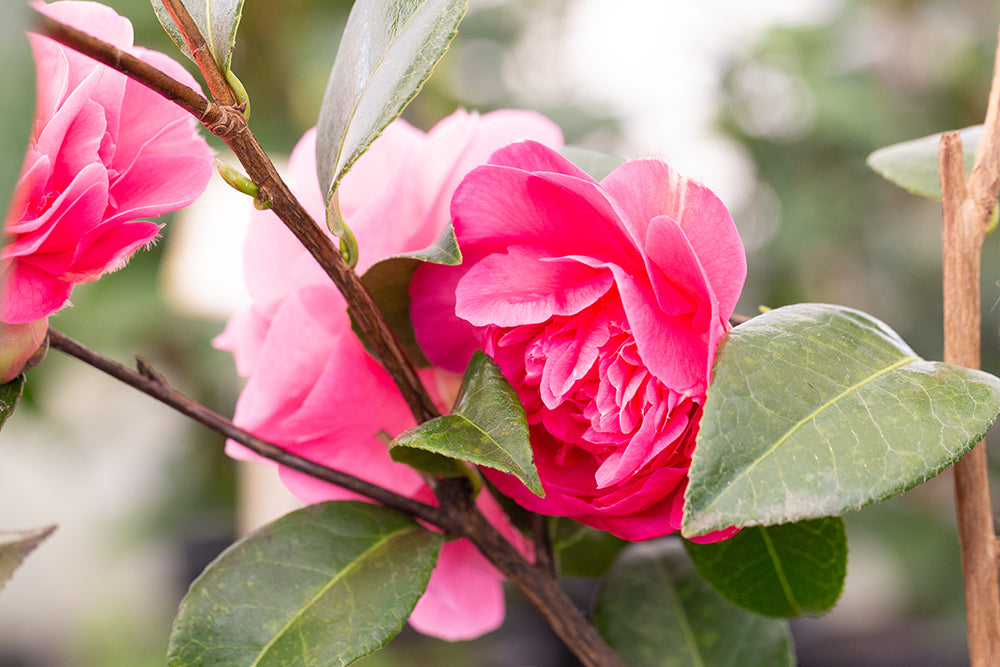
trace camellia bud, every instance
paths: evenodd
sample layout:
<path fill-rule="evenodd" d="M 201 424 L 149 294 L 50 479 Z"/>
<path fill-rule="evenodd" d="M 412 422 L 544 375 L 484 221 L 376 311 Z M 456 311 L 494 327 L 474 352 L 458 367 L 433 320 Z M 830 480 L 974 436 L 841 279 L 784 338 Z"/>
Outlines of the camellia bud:
<path fill-rule="evenodd" d="M 44 357 L 45 351 L 42 346 L 45 340 L 48 327 L 48 317 L 22 324 L 11 324 L 0 322 L 0 385 L 11 381 L 21 373 L 38 364 Z"/>

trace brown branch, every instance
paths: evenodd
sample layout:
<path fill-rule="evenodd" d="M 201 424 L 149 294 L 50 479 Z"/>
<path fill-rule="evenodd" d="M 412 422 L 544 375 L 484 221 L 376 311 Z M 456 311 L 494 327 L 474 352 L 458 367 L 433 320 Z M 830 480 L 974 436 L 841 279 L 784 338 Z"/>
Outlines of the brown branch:
<path fill-rule="evenodd" d="M 180 395 L 150 373 L 138 373 L 97 355 L 52 330 L 53 346 L 67 352 L 181 411 L 186 415 L 278 463 L 361 494 L 468 538 L 530 601 L 586 667 L 625 667 L 560 587 L 557 579 L 545 570 L 528 563 L 473 505 L 469 488 L 460 480 L 438 480 L 434 491 L 441 502 L 440 509 L 413 501 L 341 472 L 324 467 L 290 453 L 235 427 L 231 422 Z M 262 198 L 272 204 L 273 211 L 312 255 L 343 294 L 348 306 L 385 368 L 390 373 L 418 423 L 439 416 L 439 412 L 367 290 L 341 256 L 328 235 L 315 223 L 291 192 L 248 127 L 246 119 L 236 107 L 215 104 L 117 48 L 45 17 L 39 21 L 42 33 L 129 76 L 176 103 L 202 121 L 209 130 L 222 138 L 238 157 L 251 179 L 259 186 Z"/>
<path fill-rule="evenodd" d="M 232 422 L 176 391 L 144 360 L 137 360 L 139 371 L 134 371 L 89 349 L 51 327 L 47 333 L 52 347 L 78 359 L 165 404 L 206 427 L 245 446 L 255 453 L 279 464 L 362 495 L 389 507 L 437 526 L 449 533 L 467 538 L 522 592 L 587 667 L 625 667 L 561 588 L 557 580 L 546 567 L 531 564 L 485 519 L 472 502 L 467 482 L 462 480 L 440 486 L 445 496 L 440 507 L 425 504 L 297 455 L 235 426 Z"/>
<path fill-rule="evenodd" d="M 132 55 L 88 34 L 57 21 L 37 11 L 36 28 L 39 33 L 70 47 L 120 72 L 151 89 L 179 106 L 207 125 L 217 122 L 222 118 L 224 112 L 199 93 Z"/>
<path fill-rule="evenodd" d="M 230 107 L 235 106 L 237 101 L 219 64 L 216 60 L 201 32 L 181 0 L 160 0 L 180 32 L 192 54 L 194 60 L 205 79 L 214 100 L 220 105 Z"/>
<path fill-rule="evenodd" d="M 51 347 L 72 356 L 171 407 L 186 416 L 212 430 L 243 445 L 258 455 L 313 477 L 336 485 L 377 501 L 389 507 L 446 529 L 452 523 L 441 509 L 395 493 L 348 474 L 322 465 L 287 451 L 236 426 L 229 420 L 203 406 L 170 387 L 159 373 L 155 371 L 143 360 L 138 361 L 139 371 L 134 371 L 86 347 L 54 329 L 49 328 L 48 333 Z"/>
<path fill-rule="evenodd" d="M 626 667 L 624 662 L 608 646 L 582 613 L 563 591 L 553 573 L 543 564 L 530 565 L 521 555 L 472 505 L 466 489 L 461 491 L 456 484 L 444 488 L 446 492 L 439 494 L 443 508 L 453 513 L 456 522 L 460 527 L 458 532 L 472 541 L 531 603 L 585 667 Z M 448 498 L 448 490 L 460 492 Z"/>
<path fill-rule="evenodd" d="M 995 159 L 998 142 L 996 113 L 987 116 L 988 126 L 973 175 L 967 184 L 964 174 L 961 138 L 958 132 L 945 134 L 941 139 L 939 153 L 943 209 L 942 242 L 945 348 L 944 361 L 977 369 L 980 364 L 981 311 L 980 296 L 980 267 L 982 248 L 992 208 L 982 206 L 982 193 L 976 194 L 975 188 L 1000 187 L 998 176 L 1000 165 Z M 1000 579 L 997 568 L 997 542 L 994 530 L 985 444 L 980 442 L 954 466 L 954 483 L 957 519 L 965 589 L 970 658 L 971 667 L 994 667 L 1000 663 Z M 996 202 L 997 190 L 992 189 L 992 202 Z M 991 110 L 996 97 L 991 95 Z M 996 80 L 993 89 L 1000 90 Z"/>
<path fill-rule="evenodd" d="M 393 378 L 418 423 L 439 416 L 437 408 L 368 292 L 358 277 L 345 262 L 331 240 L 311 218 L 285 184 L 271 161 L 250 131 L 245 116 L 235 108 L 213 104 L 199 94 L 119 49 L 40 14 L 39 26 L 42 33 L 131 77 L 179 105 L 200 119 L 210 131 L 222 138 L 238 157 L 252 180 L 260 187 L 263 198 L 271 203 L 275 213 L 313 256 L 342 293 L 361 329 L 371 342 L 376 354 Z"/>

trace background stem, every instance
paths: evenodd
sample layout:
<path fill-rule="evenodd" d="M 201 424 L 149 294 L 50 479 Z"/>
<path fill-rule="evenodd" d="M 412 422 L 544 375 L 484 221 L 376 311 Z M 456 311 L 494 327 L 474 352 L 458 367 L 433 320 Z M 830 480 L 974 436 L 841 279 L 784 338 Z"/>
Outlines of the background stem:
<path fill-rule="evenodd" d="M 961 138 L 957 132 L 945 134 L 941 139 L 939 154 L 943 209 L 942 237 L 945 361 L 971 368 L 979 368 L 981 328 L 980 273 L 982 249 L 990 218 L 1000 190 L 1000 46 L 999 42 L 984 132 L 972 173 L 967 182 L 964 174 Z M 1000 664 L 1000 580 L 998 576 L 997 543 L 994 527 L 985 443 L 980 443 L 954 466 L 955 497 L 965 590 L 971 667 L 994 667 Z"/>

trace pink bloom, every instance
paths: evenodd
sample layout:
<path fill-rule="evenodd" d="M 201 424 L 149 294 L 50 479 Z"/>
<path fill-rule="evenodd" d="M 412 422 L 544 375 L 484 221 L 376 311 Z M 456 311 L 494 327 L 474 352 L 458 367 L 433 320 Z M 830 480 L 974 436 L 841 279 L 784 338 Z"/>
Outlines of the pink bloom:
<path fill-rule="evenodd" d="M 437 366 L 459 372 L 479 347 L 496 360 L 526 406 L 535 460 L 546 495 L 539 499 L 512 476 L 486 470 L 496 487 L 532 511 L 569 517 L 632 541 L 653 538 L 679 530 L 688 469 L 715 351 L 741 292 L 746 270 L 744 251 L 731 217 L 717 197 L 706 188 L 685 179 L 660 160 L 627 161 L 599 183 L 552 150 L 532 141 L 504 147 L 462 181 L 452 201 L 452 217 L 464 259 L 461 267 L 423 265 L 411 284 L 413 326 L 428 359 Z M 729 537 L 731 529 L 708 539 Z"/>
<path fill-rule="evenodd" d="M 23 323 L 43 318 L 66 304 L 74 284 L 91 281 L 124 265 L 131 255 L 158 235 L 158 224 L 135 219 L 167 213 L 189 204 L 204 190 L 212 171 L 210 148 L 195 130 L 195 121 L 177 106 L 121 74 L 44 36 L 29 34 L 37 69 L 37 105 L 33 131 L 12 208 L 3 226 L 7 244 L 0 251 L 0 322 Z M 194 88 L 198 85 L 180 65 L 163 54 L 132 46 L 132 24 L 106 6 L 90 2 L 60 2 L 49 5 L 35 2 L 34 6 L 49 16 L 109 42 Z"/>
<path fill-rule="evenodd" d="M 363 348 L 351 331 L 343 298 L 308 253 L 270 212 L 254 212 L 245 249 L 245 276 L 254 305 L 233 317 L 215 344 L 233 352 L 239 373 L 250 376 L 236 409 L 235 423 L 296 453 L 430 503 L 434 497 L 420 476 L 407 466 L 392 461 L 378 436 L 381 430 L 393 436 L 416 424 L 389 376 Z M 451 195 L 462 177 L 500 147 L 527 136 L 556 145 L 562 143 L 559 129 L 545 119 L 528 112 L 506 111 L 477 116 L 458 111 L 425 134 L 402 121 L 393 122 L 346 176 L 340 190 L 341 209 L 360 246 L 359 273 L 383 257 L 428 247 L 448 224 Z M 505 615 L 500 575 L 470 543 L 463 540 L 446 543 L 426 592 L 409 620 L 421 632 L 452 640 L 472 638 L 496 628 Z M 288 181 L 297 197 L 316 220 L 324 220 L 324 204 L 315 173 L 315 132 L 307 132 L 292 154 Z M 354 498 L 354 494 L 283 468 L 279 474 L 292 493 L 305 502 Z M 440 369 L 426 369 L 420 372 L 443 411 L 449 409 L 460 377 Z M 520 548 L 528 547 L 487 492 L 477 500 L 485 515 Z M 246 458 L 253 455 L 232 442 L 227 449 L 231 455 Z"/>
<path fill-rule="evenodd" d="M 44 342 L 48 327 L 48 318 L 42 318 L 36 321 L 20 324 L 8 324 L 0 321 L 0 384 L 8 383 L 26 369 L 30 359 L 33 367 L 38 358 L 32 359 Z"/>

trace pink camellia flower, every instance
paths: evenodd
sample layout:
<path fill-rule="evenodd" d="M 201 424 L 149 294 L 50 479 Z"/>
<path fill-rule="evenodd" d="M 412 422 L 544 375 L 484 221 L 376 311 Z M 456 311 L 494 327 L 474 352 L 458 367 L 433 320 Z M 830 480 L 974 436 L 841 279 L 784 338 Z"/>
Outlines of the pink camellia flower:
<path fill-rule="evenodd" d="M 132 254 L 157 236 L 159 225 L 136 219 L 170 212 L 191 203 L 205 189 L 212 172 L 211 149 L 196 131 L 196 121 L 177 106 L 121 74 L 44 36 L 29 34 L 37 71 L 37 101 L 33 130 L 11 210 L 3 226 L 4 246 L 0 251 L 0 322 L 25 323 L 43 318 L 64 306 L 75 284 L 93 280 L 124 265 Z M 34 7 L 49 16 L 113 44 L 188 85 L 198 87 L 186 70 L 166 55 L 134 46 L 131 22 L 96 2 L 33 3 Z"/>
<path fill-rule="evenodd" d="M 309 254 L 270 212 L 254 212 L 245 248 L 245 276 L 253 306 L 233 317 L 215 345 L 232 352 L 239 372 L 250 377 L 240 397 L 234 418 L 237 424 L 304 457 L 353 474 L 410 497 L 433 503 L 433 495 L 423 480 L 412 468 L 392 461 L 380 433 L 394 436 L 416 424 L 390 377 L 366 351 L 352 333 L 344 299 Z M 392 123 L 345 177 L 339 191 L 341 210 L 360 243 L 359 273 L 385 257 L 430 246 L 449 223 L 449 204 L 454 188 L 471 168 L 483 164 L 496 149 L 527 136 L 555 146 L 563 142 L 558 128 L 533 112 L 503 111 L 477 116 L 458 111 L 424 134 L 401 120 Z M 505 613 L 500 573 L 466 540 L 446 542 L 427 589 L 410 618 L 411 625 L 420 632 L 451 640 L 474 638 L 499 626 Z M 291 156 L 288 183 L 315 220 L 324 220 L 324 203 L 315 172 L 315 132 L 307 132 Z M 304 502 L 357 498 L 354 494 L 282 467 L 279 474 L 290 491 Z M 424 369 L 420 374 L 443 411 L 450 409 L 461 377 L 438 369 Z M 476 500 L 484 513 L 513 543 L 527 553 L 529 547 L 487 492 Z M 238 458 L 253 457 L 247 450 L 231 442 L 227 451 Z"/>
<path fill-rule="evenodd" d="M 658 159 L 625 162 L 599 183 L 551 149 L 530 141 L 503 148 L 465 178 L 452 199 L 452 216 L 464 262 L 458 267 L 423 265 L 411 284 L 412 314 L 418 340 L 431 363 L 458 373 L 480 347 L 497 361 L 527 408 L 534 457 L 546 495 L 538 498 L 511 475 L 485 470 L 497 487 L 529 510 L 570 517 L 629 540 L 649 539 L 679 530 L 688 468 L 716 349 L 740 294 L 746 273 L 745 253 L 732 219 L 722 203 L 707 188 L 687 180 Z M 732 534 L 733 528 L 701 539 L 722 539 Z"/>

